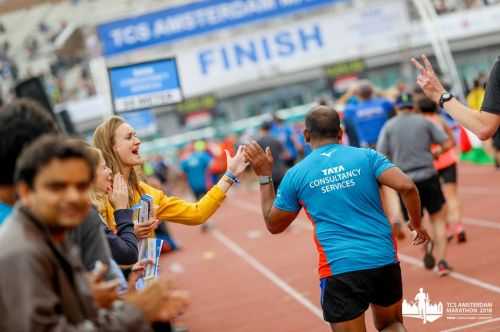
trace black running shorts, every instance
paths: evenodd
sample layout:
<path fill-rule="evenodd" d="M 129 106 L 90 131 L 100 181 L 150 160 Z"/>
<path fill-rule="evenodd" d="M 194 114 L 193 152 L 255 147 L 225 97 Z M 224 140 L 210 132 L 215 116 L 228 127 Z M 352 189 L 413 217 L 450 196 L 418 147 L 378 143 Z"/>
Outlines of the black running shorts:
<path fill-rule="evenodd" d="M 443 193 L 441 188 L 441 184 L 438 175 L 436 175 L 426 180 L 415 182 L 415 184 L 419 192 L 421 203 L 421 213 L 422 217 L 424 208 L 429 214 L 433 214 L 439 212 L 442 208 L 446 201 Z M 400 200 L 403 213 L 405 220 L 409 220 L 408 214 L 406 209 L 400 197 Z"/>
<path fill-rule="evenodd" d="M 402 285 L 401 272 L 399 263 L 395 263 L 377 268 L 344 273 L 321 279 L 320 283 L 321 291 L 321 303 L 323 311 L 324 320 L 331 323 L 338 323 L 354 319 L 366 311 L 370 304 L 378 305 L 383 307 L 387 307 L 396 303 L 402 299 Z"/>
<path fill-rule="evenodd" d="M 455 184 L 457 183 L 457 164 L 455 163 L 438 171 L 439 177 L 442 183 L 446 184 L 450 183 Z"/>

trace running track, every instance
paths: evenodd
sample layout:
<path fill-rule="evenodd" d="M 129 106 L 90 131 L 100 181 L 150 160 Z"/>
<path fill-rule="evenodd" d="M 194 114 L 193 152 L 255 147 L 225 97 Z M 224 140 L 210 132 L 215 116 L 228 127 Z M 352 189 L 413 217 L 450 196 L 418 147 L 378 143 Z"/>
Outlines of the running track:
<path fill-rule="evenodd" d="M 192 296 L 192 306 L 177 323 L 187 326 L 191 332 L 281 332 L 330 331 L 323 321 L 319 304 L 319 286 L 316 267 L 317 257 L 313 247 L 311 225 L 302 214 L 283 235 L 271 235 L 266 232 L 260 213 L 258 190 L 240 187 L 231 192 L 224 205 L 212 218 L 213 230 L 202 235 L 199 228 L 171 224 L 171 230 L 184 249 L 161 259 L 162 274 L 169 274 L 174 277 L 179 288 L 189 290 Z M 407 241 L 399 242 L 399 251 L 403 274 L 404 298 L 411 302 L 421 286 L 428 292 L 432 303 L 443 302 L 445 316 L 432 323 L 423 324 L 423 320 L 405 317 L 405 324 L 409 331 L 500 331 L 500 178 L 500 173 L 489 167 L 460 165 L 460 194 L 463 202 L 466 227 L 469 241 L 464 245 L 453 244 L 449 247 L 448 258 L 455 271 L 451 276 L 440 278 L 436 275 L 423 269 L 421 265 L 421 247 L 412 247 Z M 493 314 L 482 319 L 449 319 L 452 315 L 445 312 L 449 302 L 492 302 Z M 371 320 L 371 313 L 367 312 L 368 331 L 376 331 Z"/>

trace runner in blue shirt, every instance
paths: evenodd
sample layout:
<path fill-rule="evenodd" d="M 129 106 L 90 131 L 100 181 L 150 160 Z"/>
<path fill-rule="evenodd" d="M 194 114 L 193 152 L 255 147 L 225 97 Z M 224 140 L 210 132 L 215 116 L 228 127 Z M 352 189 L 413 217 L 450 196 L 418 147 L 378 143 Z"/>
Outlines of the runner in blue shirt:
<path fill-rule="evenodd" d="M 207 151 L 207 144 L 203 141 L 196 141 L 194 144 L 194 151 L 185 159 L 181 163 L 181 167 L 187 178 L 190 187 L 197 202 L 203 197 L 211 186 L 211 178 L 209 171 L 212 161 L 212 156 Z M 209 223 L 203 223 L 201 227 L 202 232 L 206 232 L 209 228 Z"/>
<path fill-rule="evenodd" d="M 387 185 L 399 192 L 411 216 L 409 226 L 414 232 L 414 244 L 424 244 L 430 237 L 421 227 L 420 202 L 415 185 L 409 178 L 383 156 L 374 150 L 340 145 L 342 134 L 339 117 L 336 111 L 327 106 L 315 106 L 306 118 L 304 134 L 314 151 L 287 172 L 275 198 L 271 177 L 273 160 L 269 150 L 264 151 L 254 142 L 245 147 L 245 153 L 260 181 L 261 205 L 267 228 L 273 234 L 283 232 L 297 216 L 302 207 L 314 226 L 315 241 L 319 257 L 319 269 L 322 307 L 325 320 L 331 323 L 332 331 L 365 331 L 364 313 L 371 304 L 377 330 L 405 331 L 402 321 L 402 286 L 401 273 L 390 225 L 383 211 L 379 190 L 380 185 Z"/>
<path fill-rule="evenodd" d="M 380 132 L 385 123 L 394 113 L 394 108 L 392 103 L 386 99 L 374 97 L 372 85 L 366 82 L 359 87 L 359 101 L 354 104 L 347 105 L 344 114 L 344 122 L 352 127 L 356 134 L 359 144 L 364 147 L 375 147 Z"/>
<path fill-rule="evenodd" d="M 205 195 L 209 187 L 207 182 L 208 180 L 208 171 L 212 158 L 206 151 L 206 143 L 202 141 L 198 141 L 194 143 L 195 151 L 192 153 L 185 159 L 181 163 L 181 168 L 186 175 L 190 187 L 197 201 L 198 200 Z"/>
<path fill-rule="evenodd" d="M 293 131 L 291 127 L 285 123 L 282 119 L 275 115 L 274 114 L 271 130 L 271 136 L 272 136 L 282 143 L 286 151 L 286 159 L 283 160 L 288 167 L 292 167 L 295 163 L 298 157 L 298 153 L 297 146 L 299 145 Z"/>

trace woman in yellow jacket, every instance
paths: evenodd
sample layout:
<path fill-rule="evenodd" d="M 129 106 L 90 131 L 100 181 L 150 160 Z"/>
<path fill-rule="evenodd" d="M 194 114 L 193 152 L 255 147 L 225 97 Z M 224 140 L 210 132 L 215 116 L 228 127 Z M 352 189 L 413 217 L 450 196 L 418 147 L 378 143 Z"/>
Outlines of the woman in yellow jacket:
<path fill-rule="evenodd" d="M 248 165 L 243 155 L 243 147 L 239 148 L 235 156 L 231 157 L 226 150 L 228 164 L 227 171 L 220 181 L 215 185 L 197 202 L 191 203 L 175 197 L 169 196 L 139 180 L 135 167 L 141 166 L 143 162 L 139 152 L 141 142 L 137 136 L 133 128 L 120 117 L 113 116 L 100 125 L 96 130 L 93 137 L 93 142 L 96 147 L 101 150 L 108 166 L 110 166 L 114 174 L 121 173 L 128 184 L 129 194 L 129 205 L 132 206 L 138 203 L 143 193 L 152 196 L 155 208 L 155 217 L 160 220 L 179 223 L 187 225 L 201 225 L 218 209 L 231 185 L 238 181 L 238 177 Z M 116 226 L 113 216 L 114 208 L 110 202 L 106 202 L 106 207 L 104 216 L 111 230 L 115 230 Z M 140 239 L 151 235 L 156 226 L 153 222 L 141 227 L 136 227 L 136 234 Z"/>

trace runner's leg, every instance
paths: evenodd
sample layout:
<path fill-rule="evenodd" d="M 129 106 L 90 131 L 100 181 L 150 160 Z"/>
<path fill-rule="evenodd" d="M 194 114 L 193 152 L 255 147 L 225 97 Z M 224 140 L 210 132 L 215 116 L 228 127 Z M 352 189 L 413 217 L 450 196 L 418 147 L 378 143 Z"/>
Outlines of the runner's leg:
<path fill-rule="evenodd" d="M 366 332 L 365 316 L 363 312 L 362 314 L 354 319 L 348 321 L 337 323 L 331 323 L 330 325 L 333 332 Z"/>
<path fill-rule="evenodd" d="M 397 332 L 406 330 L 403 324 L 402 309 L 402 299 L 396 303 L 387 307 L 385 307 L 373 304 L 371 305 L 373 316 L 374 321 L 376 328 L 380 331 L 392 331 Z"/>

